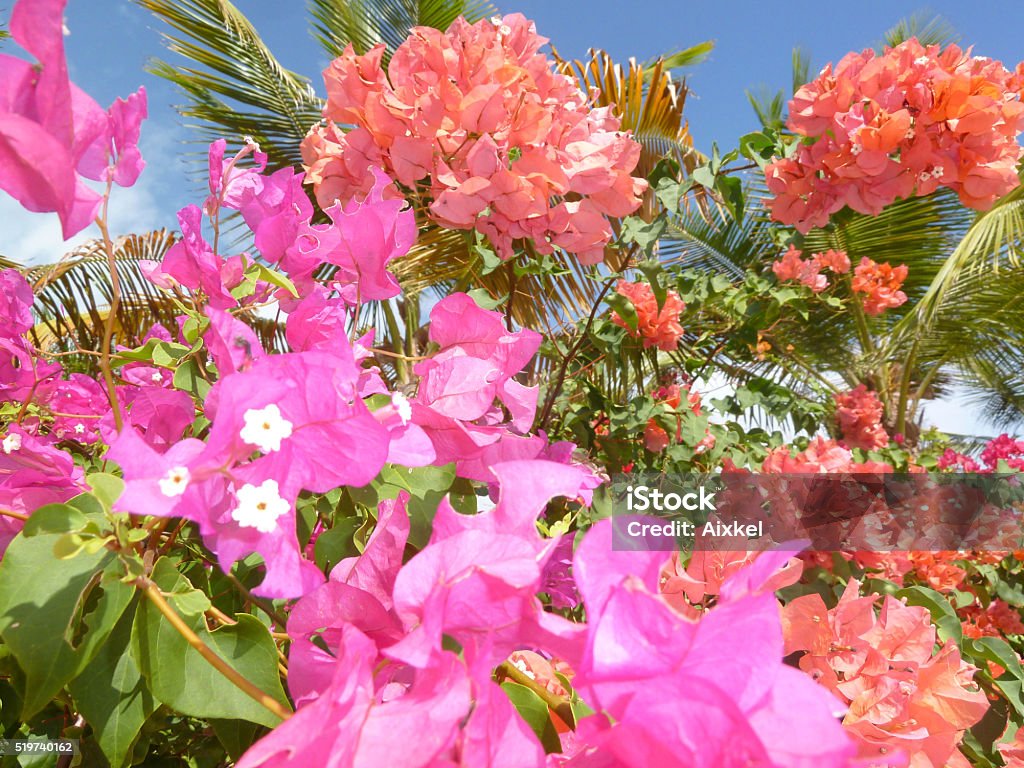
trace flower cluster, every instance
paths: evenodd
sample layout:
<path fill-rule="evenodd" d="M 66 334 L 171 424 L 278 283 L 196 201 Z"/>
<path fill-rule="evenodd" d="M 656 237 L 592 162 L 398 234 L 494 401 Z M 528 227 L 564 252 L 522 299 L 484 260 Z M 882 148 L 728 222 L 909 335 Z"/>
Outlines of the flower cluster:
<path fill-rule="evenodd" d="M 802 252 L 791 245 L 781 259 L 772 263 L 772 270 L 779 281 L 798 281 L 816 293 L 824 291 L 828 286 L 827 277 L 821 273 L 823 269 L 828 269 L 835 274 L 846 274 L 850 269 L 850 260 L 844 251 L 829 250 L 823 253 L 812 254 L 811 258 L 806 260 L 802 259 Z"/>
<path fill-rule="evenodd" d="M 800 653 L 799 667 L 848 704 L 843 725 L 858 741 L 861 758 L 891 760 L 903 753 L 914 766 L 944 766 L 954 755 L 966 729 L 980 720 L 989 706 L 984 692 L 973 683 L 974 668 L 962 659 L 956 644 L 948 641 L 935 653 L 937 637 L 927 609 L 908 605 L 889 595 L 882 599 L 879 613 L 874 612 L 879 596 L 859 597 L 860 582 L 851 579 L 837 605 L 829 610 L 819 595 L 807 595 L 794 599 L 783 608 L 786 653 Z M 934 705 L 943 701 L 940 714 Z"/>
<path fill-rule="evenodd" d="M 654 346 L 664 351 L 675 350 L 684 331 L 679 321 L 680 316 L 685 307 L 684 303 L 675 291 L 668 290 L 660 310 L 652 287 L 646 283 L 620 280 L 616 287 L 616 292 L 630 301 L 635 311 L 637 320 L 635 328 L 616 313 L 612 313 L 612 322 L 626 329 L 629 335 L 643 340 L 644 349 Z"/>
<path fill-rule="evenodd" d="M 1010 470 L 1024 470 L 1024 440 L 1017 440 L 1004 433 L 987 442 L 980 455 L 981 462 L 948 447 L 936 462 L 939 469 L 970 473 L 993 473 L 998 470 L 1000 461 L 1004 461 Z"/>
<path fill-rule="evenodd" d="M 828 64 L 814 80 L 798 90 L 789 105 L 788 128 L 811 142 L 801 144 L 793 157 L 778 158 L 766 168 L 766 180 L 773 197 L 770 205 L 773 218 L 803 232 L 826 225 L 830 216 L 845 207 L 873 216 L 897 199 L 930 194 L 941 186 L 954 190 L 965 205 L 984 211 L 1019 183 L 1015 167 L 1024 152 L 1016 139 L 1024 127 L 1024 107 L 1020 95 L 1024 81 L 997 61 L 973 56 L 953 44 L 943 50 L 912 38 L 879 54 L 870 50 L 850 53 L 834 67 Z"/>
<path fill-rule="evenodd" d="M 588 265 L 600 262 L 613 232 L 605 216 L 623 217 L 637 208 L 647 183 L 630 175 L 640 156 L 640 144 L 618 130 L 619 122 L 607 108 L 593 109 L 573 79 L 557 72 L 540 49 L 547 42 L 521 14 L 471 24 L 457 19 L 446 32 L 418 26 L 392 56 L 385 73 L 382 44 L 359 56 L 351 46 L 323 72 L 328 94 L 325 126 L 315 127 L 303 143 L 303 157 L 318 200 L 323 208 L 366 192 L 372 183 L 370 167 L 381 166 L 406 188 L 430 195 L 430 215 L 443 227 L 484 232 L 504 259 L 513 256 L 513 240 L 526 239 L 543 255 L 563 248 Z"/>
<path fill-rule="evenodd" d="M 900 289 L 908 274 L 908 268 L 905 264 L 895 267 L 886 263 L 877 263 L 868 258 L 864 257 L 854 270 L 852 289 L 856 294 L 862 294 L 862 304 L 866 314 L 876 316 L 888 309 L 900 306 L 908 300 L 906 294 Z"/>
<path fill-rule="evenodd" d="M 844 442 L 851 448 L 859 448 L 869 451 L 884 447 L 889 444 L 889 437 L 882 424 L 883 406 L 876 393 L 867 389 L 864 384 L 860 384 L 852 391 L 835 394 L 836 418 Z"/>

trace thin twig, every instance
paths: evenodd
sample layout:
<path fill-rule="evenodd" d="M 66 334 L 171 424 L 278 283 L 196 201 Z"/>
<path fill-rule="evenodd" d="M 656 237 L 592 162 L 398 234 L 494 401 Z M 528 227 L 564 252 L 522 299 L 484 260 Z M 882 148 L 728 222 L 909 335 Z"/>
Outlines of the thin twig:
<path fill-rule="evenodd" d="M 111 359 L 111 347 L 114 325 L 119 307 L 121 296 L 120 280 L 112 243 L 107 225 L 108 207 L 112 183 L 108 179 L 106 193 L 103 198 L 102 211 L 95 221 L 101 233 L 109 271 L 111 276 L 111 299 L 108 314 L 104 324 L 103 345 L 101 350 L 100 367 L 105 381 L 113 415 L 115 428 L 118 432 L 121 430 L 123 422 L 114 379 L 110 363 Z"/>
<path fill-rule="evenodd" d="M 618 280 L 618 276 L 611 276 L 605 283 L 595 302 L 585 325 L 578 339 L 563 358 L 555 384 L 547 396 L 538 426 L 538 430 L 545 428 L 549 420 L 554 403 L 563 386 L 569 364 L 578 352 L 587 336 L 605 296 L 609 290 Z"/>
<path fill-rule="evenodd" d="M 572 710 L 571 702 L 567 699 L 553 694 L 509 661 L 505 661 L 495 669 L 495 676 L 500 680 L 506 678 L 533 691 L 568 727 L 575 730 L 575 715 Z"/>
<path fill-rule="evenodd" d="M 282 720 L 288 719 L 292 714 L 278 701 L 254 685 L 223 660 L 189 627 L 164 598 L 156 584 L 147 580 L 140 580 L 138 585 L 145 595 L 169 622 L 196 651 L 233 684 Z"/>

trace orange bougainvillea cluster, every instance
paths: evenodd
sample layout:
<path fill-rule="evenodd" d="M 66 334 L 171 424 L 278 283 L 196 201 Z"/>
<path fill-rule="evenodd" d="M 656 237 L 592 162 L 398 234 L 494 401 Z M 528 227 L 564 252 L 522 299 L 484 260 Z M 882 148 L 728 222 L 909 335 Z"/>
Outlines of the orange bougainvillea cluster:
<path fill-rule="evenodd" d="M 876 450 L 889 444 L 889 437 L 882 424 L 883 406 L 876 393 L 867 389 L 864 384 L 860 384 L 852 391 L 835 394 L 836 417 L 844 442 L 851 448 L 860 448 L 866 450 Z"/>
<path fill-rule="evenodd" d="M 812 82 L 799 89 L 789 105 L 789 129 L 814 141 L 800 146 L 794 156 L 775 160 L 766 169 L 767 184 L 774 197 L 770 204 L 772 217 L 803 232 L 825 225 L 832 214 L 846 207 L 873 216 L 895 200 L 930 193 L 942 186 L 954 190 L 965 205 L 982 211 L 1019 184 L 1015 168 L 1024 151 L 1015 139 L 1024 128 L 1024 105 L 1021 101 L 1024 65 L 1012 73 L 996 60 L 973 56 L 957 47 L 924 46 L 913 38 L 879 55 L 870 50 L 846 55 L 834 68 L 828 64 Z"/>
<path fill-rule="evenodd" d="M 574 79 L 555 71 L 551 60 L 539 50 L 548 41 L 536 33 L 535 25 L 518 13 L 471 24 L 460 18 L 445 33 L 429 27 L 416 27 L 395 52 L 385 71 L 382 66 L 383 44 L 357 56 L 351 46 L 324 71 L 328 96 L 325 126 L 315 126 L 302 145 L 309 180 L 322 207 L 367 191 L 373 180 L 369 168 L 380 165 L 404 186 L 431 198 L 430 214 L 443 227 L 484 232 L 504 259 L 512 256 L 515 239 L 530 239 L 539 253 L 551 253 L 556 246 L 574 254 L 585 264 L 600 263 L 613 232 L 605 216 L 622 217 L 636 210 L 647 182 L 630 176 L 640 157 L 641 146 L 619 128 L 619 120 L 606 108 L 593 109 Z"/>
<path fill-rule="evenodd" d="M 851 579 L 837 605 L 829 610 L 819 594 L 798 597 L 782 608 L 786 654 L 802 653 L 798 665 L 848 704 L 842 724 L 860 743 L 861 758 L 874 759 L 902 752 L 910 756 L 911 766 L 930 767 L 965 764 L 957 749 L 965 730 L 979 721 L 988 708 L 986 697 L 973 681 L 974 667 L 963 660 L 955 643 L 947 642 L 936 652 L 937 633 L 926 608 L 907 605 L 893 597 L 859 596 L 859 581 Z M 881 598 L 880 612 L 874 610 Z"/>
<path fill-rule="evenodd" d="M 611 314 L 614 323 L 626 329 L 631 336 L 642 339 L 644 348 L 655 346 L 664 351 L 675 350 L 684 331 L 679 321 L 680 316 L 686 305 L 675 291 L 668 290 L 660 311 L 653 290 L 649 284 L 620 280 L 615 290 L 631 302 L 637 314 L 637 325 L 635 329 L 616 313 Z"/>
<path fill-rule="evenodd" d="M 779 281 L 795 280 L 810 288 L 817 294 L 829 287 L 827 277 L 821 273 L 823 269 L 828 269 L 836 274 L 846 274 L 850 268 L 850 260 L 844 251 L 829 250 L 823 253 L 814 253 L 810 259 L 802 259 L 802 252 L 791 245 L 781 259 L 772 263 L 772 270 Z"/>
<path fill-rule="evenodd" d="M 887 309 L 900 306 L 907 301 L 907 295 L 900 289 L 908 274 L 908 268 L 905 264 L 895 267 L 885 263 L 876 263 L 865 256 L 855 269 L 851 287 L 855 293 L 862 294 L 862 302 L 865 313 L 874 316 L 879 315 Z"/>

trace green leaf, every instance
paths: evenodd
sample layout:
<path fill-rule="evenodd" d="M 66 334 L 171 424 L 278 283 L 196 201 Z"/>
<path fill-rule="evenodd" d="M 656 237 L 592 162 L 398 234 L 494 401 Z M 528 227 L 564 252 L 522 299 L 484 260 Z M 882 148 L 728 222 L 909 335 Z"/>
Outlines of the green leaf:
<path fill-rule="evenodd" d="M 87 517 L 79 510 L 67 504 L 50 504 L 36 510 L 25 523 L 22 533 L 26 538 L 42 534 L 55 534 L 82 531 L 89 522 Z"/>
<path fill-rule="evenodd" d="M 119 581 L 119 570 L 114 554 L 104 549 L 95 553 L 81 552 L 74 559 L 61 561 L 54 556 L 54 547 L 59 535 L 42 534 L 29 538 L 19 535 L 12 541 L 0 562 L 0 634 L 26 675 L 26 692 L 21 719 L 27 719 L 40 710 L 65 685 L 86 668 L 110 633 L 131 599 L 134 590 Z"/>
<path fill-rule="evenodd" d="M 242 720 L 228 720 L 212 719 L 210 723 L 216 736 L 232 760 L 238 760 L 255 741 L 261 729 L 259 725 Z"/>
<path fill-rule="evenodd" d="M 314 546 L 314 559 L 318 566 L 327 573 L 344 558 L 357 556 L 360 554 L 354 542 L 354 535 L 362 522 L 360 518 L 353 516 L 337 520 L 332 528 L 324 531 L 319 535 Z"/>
<path fill-rule="evenodd" d="M 181 344 L 167 341 L 152 337 L 145 345 L 131 350 L 119 351 L 117 357 L 112 362 L 112 366 L 118 367 L 133 361 L 150 362 L 162 367 L 173 367 L 179 359 L 189 352 L 189 348 Z"/>
<path fill-rule="evenodd" d="M 294 297 L 298 298 L 299 294 L 292 281 L 285 275 L 270 268 L 264 264 L 259 262 L 254 262 L 247 271 L 251 271 L 255 274 L 256 278 L 282 289 L 287 290 Z"/>
<path fill-rule="evenodd" d="M 559 736 L 550 718 L 548 706 L 535 692 L 524 686 L 514 682 L 507 681 L 502 683 L 501 687 L 512 702 L 519 714 L 535 733 L 547 753 L 556 753 L 561 751 L 561 745 Z"/>
<path fill-rule="evenodd" d="M 933 623 L 936 625 L 940 639 L 945 640 L 953 639 L 959 646 L 962 641 L 962 628 L 954 610 L 947 600 L 937 591 L 921 586 L 913 586 L 900 590 L 894 594 L 898 598 L 906 598 L 907 604 L 927 608 L 931 614 Z"/>
<path fill-rule="evenodd" d="M 189 393 L 200 400 L 204 400 L 212 385 L 204 378 L 200 372 L 199 366 L 194 359 L 189 359 L 177 368 L 174 375 L 173 384 L 175 388 Z"/>
<path fill-rule="evenodd" d="M 455 465 L 451 464 L 440 467 L 407 468 L 388 464 L 383 468 L 376 487 L 380 499 L 397 497 L 400 490 L 405 490 L 411 495 L 406 509 L 409 513 L 411 529 L 408 543 L 416 548 L 423 548 L 429 539 L 433 518 L 440 500 L 446 495 L 455 480 Z"/>
<path fill-rule="evenodd" d="M 95 658 L 69 686 L 76 707 L 92 728 L 97 742 L 113 768 L 124 768 L 128 763 L 141 727 L 157 706 L 130 652 L 130 641 L 135 610 L 131 608 L 121 617 L 112 633 Z"/>
<path fill-rule="evenodd" d="M 662 215 L 648 223 L 638 216 L 631 216 L 624 219 L 622 223 L 621 238 L 624 243 L 635 243 L 640 246 L 646 255 L 651 256 L 654 248 L 658 241 L 667 229 L 667 219 Z"/>
<path fill-rule="evenodd" d="M 629 327 L 633 331 L 637 331 L 639 320 L 635 307 L 631 301 L 625 296 L 616 292 L 611 294 L 606 298 L 606 302 Z"/>
<path fill-rule="evenodd" d="M 665 271 L 663 266 L 657 260 L 649 260 L 639 264 L 638 267 L 648 279 L 657 302 L 658 312 L 662 311 L 667 294 L 667 290 L 661 281 L 661 276 Z"/>
<path fill-rule="evenodd" d="M 226 679 L 183 638 L 149 600 L 142 600 L 136 613 L 131 640 L 132 655 L 157 700 L 185 715 L 203 718 L 240 719 L 272 727 L 279 722 L 277 717 Z M 256 617 L 246 614 L 238 615 L 236 624 L 209 631 L 201 614 L 183 616 L 183 620 L 217 655 L 258 688 L 288 707 L 278 672 L 276 647 L 268 630 Z M 154 582 L 165 592 L 187 594 L 192 586 L 185 577 L 165 566 L 154 570 Z"/>
<path fill-rule="evenodd" d="M 111 511 L 114 503 L 122 495 L 124 488 L 124 481 L 115 475 L 104 473 L 95 473 L 87 476 L 86 481 L 99 501 L 107 512 Z"/>
<path fill-rule="evenodd" d="M 476 288 L 468 292 L 468 294 L 480 308 L 487 310 L 494 310 L 504 305 L 507 300 L 507 295 L 496 297 L 492 297 L 485 288 Z"/>

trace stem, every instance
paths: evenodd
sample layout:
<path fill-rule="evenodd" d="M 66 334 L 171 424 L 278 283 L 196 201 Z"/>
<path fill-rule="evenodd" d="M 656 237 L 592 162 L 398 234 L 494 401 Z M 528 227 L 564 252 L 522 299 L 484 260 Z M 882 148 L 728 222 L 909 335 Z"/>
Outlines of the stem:
<path fill-rule="evenodd" d="M 907 404 L 912 375 L 921 336 L 917 335 L 904 361 L 901 378 L 895 428 L 896 432 L 905 434 L 907 410 Z"/>
<path fill-rule="evenodd" d="M 545 703 L 566 725 L 575 731 L 575 717 L 569 700 L 552 693 L 532 679 L 508 660 L 496 667 L 495 677 L 508 679 L 529 689 L 539 696 Z"/>
<path fill-rule="evenodd" d="M 554 403 L 564 384 L 568 366 L 577 353 L 585 340 L 605 296 L 610 289 L 618 280 L 618 276 L 612 276 L 607 279 L 595 302 L 585 325 L 579 337 L 563 359 L 559 369 L 555 384 L 547 396 L 538 426 L 538 430 L 544 429 L 549 421 Z"/>
<path fill-rule="evenodd" d="M 399 329 L 397 319 L 391 306 L 390 300 L 385 300 L 379 303 L 382 308 L 391 338 L 392 345 L 395 350 L 396 368 L 401 383 L 405 384 L 409 382 L 410 378 L 405 356 L 401 354 L 404 350 L 402 343 L 402 335 Z"/>
<path fill-rule="evenodd" d="M 10 510 L 0 509 L 0 516 L 8 517 L 16 519 L 23 521 L 27 521 L 29 518 L 29 516 L 24 514 L 15 512 Z"/>
<path fill-rule="evenodd" d="M 509 283 L 509 294 L 506 302 L 505 315 L 505 319 L 506 327 L 509 332 L 513 332 L 513 306 L 516 289 L 517 277 L 513 261 L 510 260 L 506 265 L 506 269 Z"/>
<path fill-rule="evenodd" d="M 281 703 L 258 688 L 242 676 L 222 659 L 185 623 L 164 598 L 156 584 L 147 580 L 140 580 L 138 585 L 145 595 L 170 623 L 195 650 L 233 684 L 282 720 L 288 719 L 292 714 Z"/>
<path fill-rule="evenodd" d="M 111 299 L 108 315 L 105 321 L 100 363 L 100 367 L 106 384 L 108 397 L 112 410 L 115 428 L 118 432 L 122 429 L 123 421 L 110 362 L 111 358 L 111 347 L 114 325 L 119 307 L 121 296 L 120 280 L 112 243 L 107 225 L 109 200 L 112 182 L 108 180 L 100 214 L 95 222 L 101 233 L 108 267 L 111 277 Z"/>

